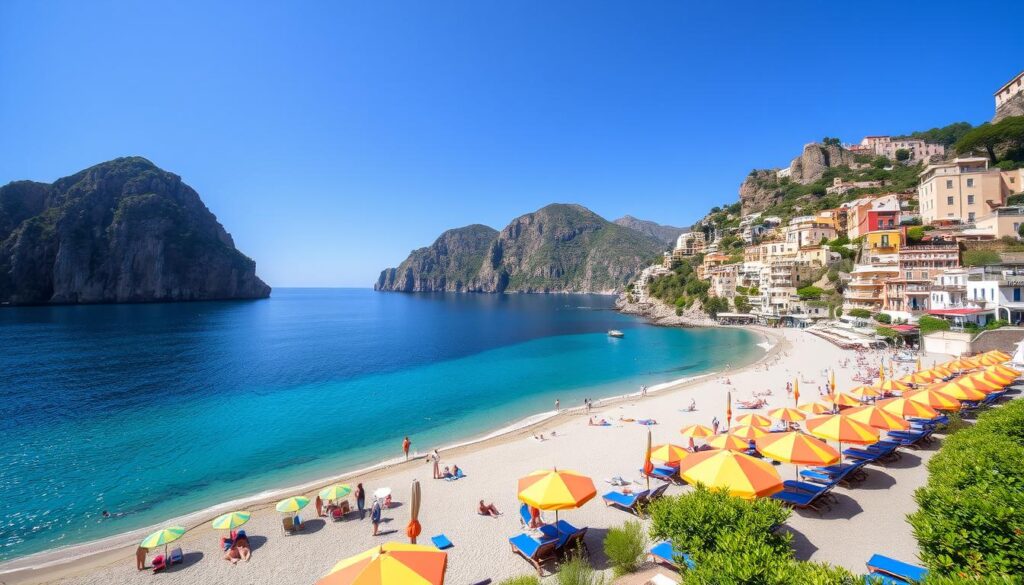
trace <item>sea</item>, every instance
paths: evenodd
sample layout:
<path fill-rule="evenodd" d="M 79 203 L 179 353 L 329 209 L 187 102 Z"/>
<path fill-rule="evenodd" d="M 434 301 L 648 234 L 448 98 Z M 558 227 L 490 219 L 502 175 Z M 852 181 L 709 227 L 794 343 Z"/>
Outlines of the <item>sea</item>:
<path fill-rule="evenodd" d="M 270 299 L 251 301 L 1 308 L 0 317 L 0 561 L 135 530 L 232 500 L 341 473 L 400 455 L 402 437 L 408 435 L 419 453 L 472 438 L 552 409 L 557 398 L 563 408 L 582 405 L 582 400 L 636 392 L 638 387 L 701 374 L 749 361 L 764 353 L 757 335 L 738 329 L 686 329 L 655 327 L 613 310 L 613 297 L 593 295 L 399 294 L 360 289 L 275 289 Z M 624 338 L 608 337 L 610 328 L 624 331 Z"/>

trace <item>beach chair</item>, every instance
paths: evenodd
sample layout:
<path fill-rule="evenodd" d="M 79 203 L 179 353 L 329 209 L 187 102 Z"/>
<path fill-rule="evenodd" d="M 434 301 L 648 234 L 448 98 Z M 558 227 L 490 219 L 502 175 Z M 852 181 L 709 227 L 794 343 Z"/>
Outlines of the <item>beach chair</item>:
<path fill-rule="evenodd" d="M 296 522 L 296 517 L 287 516 L 282 519 L 282 525 L 284 530 L 286 534 L 292 534 L 303 528 L 300 522 Z"/>
<path fill-rule="evenodd" d="M 542 542 L 535 539 L 527 534 L 520 534 L 509 539 L 513 553 L 520 555 L 529 562 L 536 568 L 538 575 L 542 575 L 542 567 L 545 562 L 549 560 L 556 560 L 558 539 L 547 539 Z"/>
<path fill-rule="evenodd" d="M 822 515 L 821 506 L 824 506 L 830 509 L 830 505 L 820 497 L 824 492 L 824 490 L 813 493 L 802 491 L 793 491 L 785 490 L 769 496 L 773 499 L 791 507 L 802 509 L 810 509 Z"/>
<path fill-rule="evenodd" d="M 171 566 L 175 564 L 183 564 L 184 560 L 183 552 L 181 548 L 172 549 L 169 555 L 167 565 Z"/>
<path fill-rule="evenodd" d="M 927 569 L 878 554 L 874 554 L 866 563 L 869 573 L 866 577 L 865 582 L 870 583 L 875 579 L 887 584 L 891 583 L 896 584 L 914 583 L 924 580 L 928 573 Z"/>
<path fill-rule="evenodd" d="M 530 513 L 528 505 L 524 503 L 520 506 L 519 511 L 519 516 L 521 527 L 525 528 L 529 527 L 532 519 Z M 543 514 L 540 517 L 541 522 L 544 523 L 543 518 Z"/>
<path fill-rule="evenodd" d="M 667 490 L 670 484 L 664 484 L 651 491 L 647 499 L 649 502 L 659 498 L 663 497 Z"/>
<path fill-rule="evenodd" d="M 339 521 L 343 521 L 345 517 L 344 511 L 339 507 L 333 507 L 330 512 L 331 517 L 333 521 L 337 522 Z"/>
<path fill-rule="evenodd" d="M 685 553 L 679 553 L 673 549 L 670 542 L 662 541 L 654 545 L 649 551 L 647 556 L 652 562 L 664 564 L 677 570 L 679 570 L 678 559 L 682 560 L 686 567 L 691 569 L 695 567 L 695 563 L 689 555 Z"/>
<path fill-rule="evenodd" d="M 832 492 L 833 488 L 838 484 L 834 482 L 826 484 L 819 484 L 795 480 L 787 480 L 783 482 L 784 490 L 792 492 L 802 492 L 818 496 L 819 498 L 830 499 L 838 502 L 838 498 Z"/>
<path fill-rule="evenodd" d="M 877 462 L 884 457 L 883 454 L 866 450 L 855 448 L 848 448 L 841 453 L 847 457 L 847 458 L 862 461 L 869 463 Z"/>
<path fill-rule="evenodd" d="M 152 569 L 153 573 L 165 570 L 168 566 L 164 555 L 157 555 L 152 562 Z"/>
<path fill-rule="evenodd" d="M 677 468 L 665 466 L 655 466 L 650 473 L 646 473 L 642 468 L 638 470 L 642 477 L 644 476 L 668 482 L 675 482 L 678 471 Z"/>
<path fill-rule="evenodd" d="M 563 524 L 561 520 L 558 524 L 560 544 L 558 548 L 563 555 L 571 554 L 577 551 L 581 550 L 589 556 L 589 550 L 586 544 L 585 539 L 587 531 L 587 527 L 577 529 L 567 523 Z"/>
<path fill-rule="evenodd" d="M 436 536 L 431 537 L 431 541 L 434 546 L 439 549 L 442 550 L 453 547 L 453 544 L 447 536 L 442 533 Z"/>
<path fill-rule="evenodd" d="M 646 502 L 650 492 L 646 491 L 639 492 L 632 494 L 626 494 L 616 491 L 612 491 L 602 495 L 602 500 L 606 506 L 614 506 L 637 515 L 641 515 L 641 506 Z"/>

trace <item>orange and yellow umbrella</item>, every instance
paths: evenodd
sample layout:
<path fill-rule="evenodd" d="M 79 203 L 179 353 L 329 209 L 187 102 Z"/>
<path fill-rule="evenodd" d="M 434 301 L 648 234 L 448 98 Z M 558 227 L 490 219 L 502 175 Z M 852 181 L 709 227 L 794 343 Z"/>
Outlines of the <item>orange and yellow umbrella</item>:
<path fill-rule="evenodd" d="M 1008 375 L 983 370 L 972 375 L 993 383 L 997 384 L 1000 388 L 1004 388 L 1015 380 Z"/>
<path fill-rule="evenodd" d="M 903 397 L 917 403 L 926 405 L 936 410 L 957 411 L 962 407 L 960 401 L 948 395 L 938 391 L 930 389 L 921 389 L 905 393 Z"/>
<path fill-rule="evenodd" d="M 1012 377 L 1015 381 L 1021 374 L 1021 372 L 1004 364 L 1003 364 L 986 367 L 984 371 L 997 373 L 998 374 Z"/>
<path fill-rule="evenodd" d="M 910 386 L 902 382 L 893 379 L 889 379 L 873 387 L 884 392 L 903 392 L 910 389 Z"/>
<path fill-rule="evenodd" d="M 830 465 L 836 463 L 840 460 L 840 454 L 833 448 L 822 441 L 799 432 L 784 432 L 782 433 L 773 433 L 755 440 L 758 452 L 774 460 L 800 465 Z"/>
<path fill-rule="evenodd" d="M 970 370 L 978 367 L 978 364 L 973 361 L 969 358 L 959 358 L 945 363 L 940 366 L 955 372 Z"/>
<path fill-rule="evenodd" d="M 1001 390 L 1006 384 L 1000 384 L 990 380 L 985 379 L 986 372 L 976 372 L 965 376 L 957 381 L 986 393 L 987 394 Z"/>
<path fill-rule="evenodd" d="M 935 375 L 928 373 L 928 370 L 907 375 L 900 379 L 901 382 L 909 384 L 914 384 L 918 385 L 930 383 L 936 379 Z"/>
<path fill-rule="evenodd" d="M 714 435 L 713 429 L 704 425 L 698 424 L 692 424 L 681 429 L 680 432 L 683 436 L 693 438 L 706 438 Z"/>
<path fill-rule="evenodd" d="M 855 388 L 845 393 L 859 400 L 880 396 L 883 392 L 879 389 L 877 385 L 873 386 L 866 386 L 862 385 Z M 890 383 L 888 381 L 884 383 Z"/>
<path fill-rule="evenodd" d="M 854 396 L 846 393 L 837 393 L 839 394 L 829 395 L 823 398 L 824 401 L 830 402 L 839 406 L 858 406 L 863 405 L 863 402 Z"/>
<path fill-rule="evenodd" d="M 770 433 L 766 430 L 758 426 L 742 425 L 729 430 L 729 434 L 744 439 L 755 439 Z"/>
<path fill-rule="evenodd" d="M 920 402 L 914 401 L 907 397 L 900 397 L 880 401 L 875 405 L 892 414 L 906 418 L 915 417 L 915 418 L 932 419 L 940 415 L 934 408 Z"/>
<path fill-rule="evenodd" d="M 994 355 L 990 353 L 987 353 L 974 357 L 974 361 L 979 364 L 983 366 L 995 365 L 1005 362 L 998 356 Z"/>
<path fill-rule="evenodd" d="M 966 383 L 961 379 L 951 381 L 933 386 L 932 389 L 936 390 L 962 401 L 977 401 L 985 398 L 986 392 L 976 389 L 973 384 Z"/>
<path fill-rule="evenodd" d="M 828 440 L 835 440 L 841 443 L 872 444 L 879 440 L 879 432 L 866 424 L 852 419 L 844 415 L 827 415 L 806 420 L 805 424 L 808 433 L 820 438 Z"/>
<path fill-rule="evenodd" d="M 807 419 L 807 414 L 797 408 L 787 407 L 778 408 L 768 412 L 768 414 L 771 418 L 788 422 L 798 422 Z"/>
<path fill-rule="evenodd" d="M 771 426 L 772 422 L 771 419 L 763 415 L 751 413 L 743 415 L 737 418 L 736 422 L 741 425 L 745 425 L 763 427 Z"/>
<path fill-rule="evenodd" d="M 714 488 L 722 488 L 728 490 L 731 495 L 746 499 L 769 496 L 782 490 L 782 479 L 771 463 L 743 454 L 725 450 L 713 450 L 694 454 L 682 462 L 679 475 L 687 482 L 693 484 L 699 483 Z"/>
<path fill-rule="evenodd" d="M 941 366 L 937 366 L 923 372 L 932 376 L 934 379 L 947 378 L 953 375 L 955 372 Z"/>
<path fill-rule="evenodd" d="M 316 585 L 443 585 L 447 561 L 447 554 L 432 546 L 388 542 L 357 555 L 341 561 L 335 565 L 331 572 L 316 582 Z"/>
<path fill-rule="evenodd" d="M 656 445 L 652 447 L 650 454 L 650 458 L 654 460 L 660 461 L 673 466 L 677 465 L 680 461 L 691 453 L 683 447 L 669 443 L 669 444 Z"/>
<path fill-rule="evenodd" d="M 996 359 L 1001 360 L 1001 362 L 1006 362 L 1011 360 L 1012 356 L 1006 353 L 999 350 L 994 350 L 987 352 L 982 355 L 993 357 Z"/>
<path fill-rule="evenodd" d="M 716 449 L 721 449 L 733 451 L 745 451 L 750 448 L 749 439 L 745 439 L 729 433 L 716 436 L 708 441 L 708 445 Z"/>
<path fill-rule="evenodd" d="M 910 428 L 910 424 L 903 418 L 882 409 L 877 406 L 863 406 L 844 411 L 843 415 L 877 429 L 886 430 L 906 430 Z"/>
<path fill-rule="evenodd" d="M 832 407 L 819 402 L 811 402 L 798 406 L 798 409 L 809 414 L 824 414 L 832 411 Z"/>
<path fill-rule="evenodd" d="M 552 469 L 554 470 L 538 470 L 518 480 L 518 499 L 523 502 L 535 508 L 542 510 L 558 510 L 578 508 L 596 496 L 596 489 L 592 479 L 573 471 Z"/>

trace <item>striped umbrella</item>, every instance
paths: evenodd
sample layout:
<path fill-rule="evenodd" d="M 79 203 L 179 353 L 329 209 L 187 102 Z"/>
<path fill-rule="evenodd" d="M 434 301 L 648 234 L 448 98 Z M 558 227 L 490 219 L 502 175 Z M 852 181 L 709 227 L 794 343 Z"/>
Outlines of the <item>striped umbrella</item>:
<path fill-rule="evenodd" d="M 961 409 L 961 402 L 951 396 L 935 390 L 925 388 L 904 393 L 903 397 L 915 402 L 926 405 L 936 410 L 957 411 Z"/>
<path fill-rule="evenodd" d="M 996 365 L 1002 363 L 1006 360 L 1001 360 L 999 356 L 994 355 L 990 353 L 985 353 L 974 358 L 977 363 L 983 366 Z"/>
<path fill-rule="evenodd" d="M 669 465 L 675 466 L 691 453 L 683 447 L 675 444 L 667 443 L 668 444 L 655 445 L 650 452 L 650 458 L 659 461 L 663 462 Z"/>
<path fill-rule="evenodd" d="M 751 413 L 743 415 L 737 418 L 736 422 L 741 425 L 746 425 L 758 427 L 766 427 L 771 425 L 772 423 L 771 419 L 763 415 Z"/>
<path fill-rule="evenodd" d="M 991 356 L 1002 361 L 1004 363 L 1010 361 L 1012 358 L 1012 356 L 1006 353 L 999 350 L 993 350 L 984 354 L 990 356 Z"/>
<path fill-rule="evenodd" d="M 1004 388 L 1012 383 L 1015 380 L 1010 376 L 984 370 L 973 374 L 973 375 L 981 378 L 989 382 L 997 384 L 1000 388 Z"/>
<path fill-rule="evenodd" d="M 798 422 L 806 419 L 807 415 L 802 411 L 796 408 L 788 407 L 781 408 L 778 408 L 768 412 L 768 414 L 771 418 L 787 422 Z"/>
<path fill-rule="evenodd" d="M 708 445 L 716 449 L 720 449 L 734 451 L 745 451 L 749 449 L 749 440 L 737 436 L 730 433 L 716 436 L 708 441 Z"/>
<path fill-rule="evenodd" d="M 879 440 L 879 432 L 866 424 L 852 419 L 844 415 L 827 415 L 806 420 L 805 424 L 808 433 L 820 438 L 828 440 L 835 440 L 841 443 L 872 444 Z"/>
<path fill-rule="evenodd" d="M 967 358 L 959 358 L 945 363 L 941 365 L 943 367 L 954 372 L 970 370 L 979 366 L 976 363 Z"/>
<path fill-rule="evenodd" d="M 680 432 L 684 437 L 695 438 L 706 438 L 714 435 L 713 429 L 704 425 L 698 424 L 692 424 L 681 429 Z"/>
<path fill-rule="evenodd" d="M 150 550 L 159 546 L 165 546 L 164 556 L 167 557 L 167 545 L 172 542 L 182 537 L 186 533 L 186 528 L 179 526 L 172 526 L 153 533 L 144 538 L 140 543 L 140 547 Z"/>
<path fill-rule="evenodd" d="M 309 498 L 301 496 L 297 496 L 284 499 L 277 503 L 276 510 L 283 513 L 297 512 L 309 504 Z"/>
<path fill-rule="evenodd" d="M 346 484 L 336 484 L 320 491 L 319 495 L 324 501 L 339 500 L 345 498 L 352 492 L 352 488 Z"/>
<path fill-rule="evenodd" d="M 596 489 L 591 478 L 573 471 L 552 469 L 535 471 L 518 480 L 518 500 L 541 510 L 553 510 L 574 509 L 583 505 L 596 496 Z"/>
<path fill-rule="evenodd" d="M 861 401 L 879 396 L 883 393 L 878 387 L 877 385 L 873 386 L 869 386 L 861 385 L 845 393 Z M 891 382 L 887 380 L 887 384 Z"/>
<path fill-rule="evenodd" d="M 859 406 L 864 403 L 856 397 L 845 393 L 837 393 L 839 394 L 829 395 L 823 398 L 822 400 L 841 406 Z"/>
<path fill-rule="evenodd" d="M 251 514 L 243 511 L 236 511 L 217 517 L 212 523 L 212 528 L 219 530 L 233 530 L 243 525 L 250 520 Z"/>
<path fill-rule="evenodd" d="M 906 430 L 910 428 L 910 424 L 903 418 L 873 405 L 854 408 L 844 411 L 843 415 L 877 429 L 886 430 Z"/>
<path fill-rule="evenodd" d="M 941 366 L 936 366 L 932 368 L 925 372 L 932 376 L 934 380 L 947 378 L 955 374 L 955 372 Z"/>
<path fill-rule="evenodd" d="M 694 454 L 686 459 L 680 467 L 680 475 L 687 482 L 693 484 L 699 483 L 712 488 L 722 488 L 728 490 L 731 495 L 746 499 L 768 496 L 782 490 L 782 481 L 778 473 L 770 463 L 743 454 L 725 450 L 712 450 Z"/>
<path fill-rule="evenodd" d="M 930 383 L 936 379 L 936 376 L 927 372 L 929 371 L 919 371 L 901 378 L 900 381 L 907 384 L 913 384 L 918 385 Z"/>
<path fill-rule="evenodd" d="M 986 393 L 975 388 L 972 384 L 966 383 L 962 380 L 953 380 L 948 382 L 936 385 L 931 388 L 962 401 L 978 401 L 985 398 Z"/>
<path fill-rule="evenodd" d="M 754 439 L 768 434 L 768 431 L 763 428 L 756 426 L 744 425 L 730 429 L 729 434 L 744 439 Z"/>
<path fill-rule="evenodd" d="M 812 402 L 810 403 L 806 403 L 797 407 L 801 411 L 811 414 L 824 414 L 832 411 L 832 407 L 819 402 Z"/>
<path fill-rule="evenodd" d="M 992 372 L 1003 375 L 1012 377 L 1015 381 L 1021 374 L 1021 372 L 1004 364 L 992 366 L 986 367 L 984 371 Z"/>
<path fill-rule="evenodd" d="M 784 432 L 782 433 L 773 433 L 755 440 L 758 452 L 774 460 L 799 465 L 830 465 L 840 461 L 840 453 L 822 441 L 799 432 Z"/>
<path fill-rule="evenodd" d="M 365 552 L 341 561 L 334 566 L 331 572 L 316 582 L 316 585 L 443 585 L 447 563 L 447 554 L 432 546 L 389 542 L 373 548 Z"/>
<path fill-rule="evenodd" d="M 902 392 L 910 389 L 911 387 L 904 383 L 891 378 L 883 382 L 874 386 L 875 388 L 884 392 Z"/>
<path fill-rule="evenodd" d="M 894 398 L 878 401 L 875 405 L 892 414 L 906 418 L 915 418 L 932 419 L 938 417 L 939 413 L 932 407 L 920 402 L 914 401 L 907 397 Z"/>
<path fill-rule="evenodd" d="M 961 378 L 957 381 L 981 391 L 987 394 L 1001 390 L 1006 384 L 1001 384 L 985 379 L 985 372 L 975 372 Z"/>

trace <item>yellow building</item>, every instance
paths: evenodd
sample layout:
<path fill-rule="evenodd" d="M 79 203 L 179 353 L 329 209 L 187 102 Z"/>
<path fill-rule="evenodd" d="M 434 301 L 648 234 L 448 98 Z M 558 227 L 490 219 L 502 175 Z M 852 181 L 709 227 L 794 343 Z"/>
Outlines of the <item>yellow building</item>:
<path fill-rule="evenodd" d="M 1002 174 L 998 169 L 989 169 L 988 159 L 984 157 L 955 158 L 952 162 L 930 165 L 921 173 L 918 190 L 919 208 L 923 223 L 927 225 L 939 221 L 974 222 L 976 218 L 990 214 L 993 209 L 1004 205 L 1007 192 Z"/>
<path fill-rule="evenodd" d="M 864 234 L 864 245 L 866 253 L 875 254 L 889 254 L 898 252 L 903 243 L 904 239 L 902 230 L 896 229 L 891 230 L 882 230 L 871 232 Z"/>

